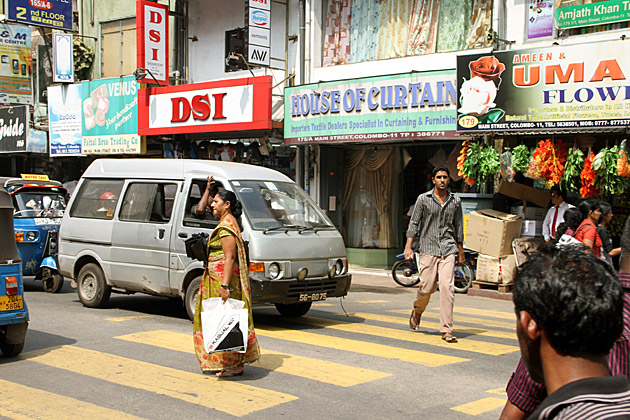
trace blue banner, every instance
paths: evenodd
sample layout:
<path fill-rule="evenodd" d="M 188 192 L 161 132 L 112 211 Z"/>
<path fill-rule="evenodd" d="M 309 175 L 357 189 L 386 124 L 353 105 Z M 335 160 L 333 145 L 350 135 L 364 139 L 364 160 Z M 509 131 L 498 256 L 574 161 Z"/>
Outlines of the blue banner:
<path fill-rule="evenodd" d="M 72 17 L 73 13 L 72 0 L 6 0 L 7 8 L 5 12 L 8 16 L 9 20 L 14 20 L 28 25 L 32 25 L 50 27 L 58 29 L 72 30 Z"/>

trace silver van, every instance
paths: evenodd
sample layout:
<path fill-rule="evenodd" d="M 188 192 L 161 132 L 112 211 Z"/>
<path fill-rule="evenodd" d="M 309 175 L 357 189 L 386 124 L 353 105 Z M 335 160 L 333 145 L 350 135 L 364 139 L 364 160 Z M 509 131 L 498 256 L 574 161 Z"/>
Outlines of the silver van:
<path fill-rule="evenodd" d="M 247 246 L 253 303 L 273 303 L 281 314 L 287 316 L 301 316 L 308 312 L 313 302 L 347 295 L 351 282 L 343 239 L 331 221 L 300 187 L 283 174 L 267 168 L 244 164 L 216 161 L 157 159 L 97 159 L 87 168 L 77 186 L 62 220 L 59 243 L 59 269 L 63 276 L 72 279 L 81 302 L 87 307 L 100 307 L 106 304 L 113 291 L 128 294 L 137 292 L 170 297 L 181 297 L 189 316 L 193 318 L 195 302 L 204 268 L 201 262 L 187 257 L 184 241 L 195 233 L 212 231 L 218 222 L 212 215 L 196 216 L 194 209 L 205 188 L 207 176 L 213 175 L 219 187 L 234 191 L 244 207 L 241 222 L 243 239 Z"/>

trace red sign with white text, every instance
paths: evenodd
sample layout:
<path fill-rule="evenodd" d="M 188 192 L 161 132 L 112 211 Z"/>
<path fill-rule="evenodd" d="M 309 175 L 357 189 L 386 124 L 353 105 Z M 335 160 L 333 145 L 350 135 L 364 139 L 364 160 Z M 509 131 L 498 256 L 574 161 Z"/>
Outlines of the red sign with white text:
<path fill-rule="evenodd" d="M 169 63 L 168 32 L 169 13 L 168 6 L 154 2 L 145 0 L 137 0 L 136 4 L 137 46 L 137 67 L 141 69 L 149 69 L 149 73 L 142 79 L 137 80 L 141 83 L 169 85 Z"/>
<path fill-rule="evenodd" d="M 231 79 L 165 87 L 155 87 L 139 90 L 139 99 L 138 110 L 139 114 L 138 131 L 139 135 L 155 135 L 256 130 L 267 130 L 272 128 L 271 109 L 272 79 L 270 75 L 250 78 Z"/>

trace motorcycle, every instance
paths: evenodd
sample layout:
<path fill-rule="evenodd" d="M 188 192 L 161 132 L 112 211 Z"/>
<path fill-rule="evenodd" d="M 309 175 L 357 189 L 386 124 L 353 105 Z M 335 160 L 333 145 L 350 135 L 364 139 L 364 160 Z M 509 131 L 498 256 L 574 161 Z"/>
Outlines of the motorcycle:
<path fill-rule="evenodd" d="M 0 350 L 5 357 L 13 357 L 18 355 L 23 349 L 28 326 L 29 316 L 28 308 L 23 298 L 24 293 L 21 269 L 21 261 L 14 238 L 13 217 L 13 206 L 9 195 L 6 190 L 0 187 Z"/>
<path fill-rule="evenodd" d="M 396 255 L 398 259 L 394 264 L 392 268 L 392 276 L 394 281 L 398 284 L 405 287 L 412 287 L 420 282 L 416 261 L 418 257 L 417 252 L 412 260 L 406 260 L 403 253 Z M 466 293 L 471 286 L 475 276 L 475 271 L 474 269 L 476 253 L 471 251 L 466 251 L 465 255 L 466 259 L 464 263 L 455 265 L 454 272 L 454 285 L 456 293 Z"/>
<path fill-rule="evenodd" d="M 62 289 L 64 281 L 63 277 L 58 271 L 57 257 L 58 249 L 58 237 L 59 229 L 65 208 L 65 196 L 67 192 L 61 183 L 49 180 L 47 176 L 39 175 L 23 175 L 22 178 L 0 178 L 2 185 L 11 196 L 14 208 L 14 215 L 15 239 L 22 262 L 22 273 L 26 276 L 34 276 L 38 280 L 42 280 L 44 291 L 52 293 L 57 293 Z"/>

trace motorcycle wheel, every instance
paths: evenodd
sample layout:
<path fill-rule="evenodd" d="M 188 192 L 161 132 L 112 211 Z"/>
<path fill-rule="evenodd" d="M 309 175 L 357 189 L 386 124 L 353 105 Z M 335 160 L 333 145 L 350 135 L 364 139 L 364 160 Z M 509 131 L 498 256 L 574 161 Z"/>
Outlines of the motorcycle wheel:
<path fill-rule="evenodd" d="M 470 288 L 475 276 L 474 271 L 470 265 L 466 261 L 463 264 L 455 266 L 454 275 L 454 289 L 456 293 L 467 293 L 468 289 Z"/>
<path fill-rule="evenodd" d="M 412 267 L 412 262 L 407 260 L 399 260 L 393 265 L 392 270 L 392 276 L 395 282 L 400 285 L 406 287 L 410 287 L 415 285 L 419 283 L 420 279 L 417 274 L 417 270 L 412 272 L 411 265 Z"/>
<path fill-rule="evenodd" d="M 50 276 L 43 279 L 43 290 L 49 293 L 57 293 L 62 290 L 64 283 L 64 279 L 62 275 L 58 273 L 55 273 Z"/>

